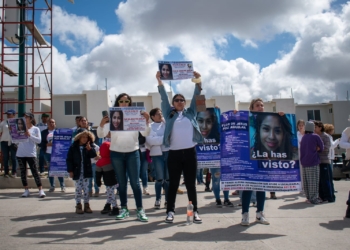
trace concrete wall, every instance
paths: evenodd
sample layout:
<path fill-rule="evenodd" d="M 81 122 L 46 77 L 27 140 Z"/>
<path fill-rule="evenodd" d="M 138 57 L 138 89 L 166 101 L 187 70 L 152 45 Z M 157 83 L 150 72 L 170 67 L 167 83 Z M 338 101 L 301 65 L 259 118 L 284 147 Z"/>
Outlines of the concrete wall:
<path fill-rule="evenodd" d="M 87 116 L 87 109 L 86 111 L 87 104 L 86 95 L 84 94 L 65 94 L 61 95 L 54 95 L 52 100 L 53 106 L 53 113 L 52 117 L 54 118 L 56 122 L 56 126 L 59 128 L 71 128 L 75 126 L 75 116 L 77 115 L 65 115 L 65 109 L 64 102 L 67 101 L 80 101 L 80 113 L 79 115 L 83 116 Z"/>
<path fill-rule="evenodd" d="M 273 99 L 272 102 L 274 102 L 276 106 L 275 105 L 276 109 L 274 112 L 283 112 L 287 114 L 295 114 L 295 106 L 294 99 L 292 98 L 285 98 L 283 99 Z"/>
<path fill-rule="evenodd" d="M 218 106 L 219 107 L 221 112 L 225 112 L 227 111 L 236 109 L 235 100 L 235 96 L 233 95 L 225 95 L 221 96 L 213 96 L 208 100 L 212 100 L 214 101 L 214 105 L 212 106 L 211 107 L 216 106 Z M 207 105 L 207 107 L 209 107 L 211 106 Z"/>
<path fill-rule="evenodd" d="M 334 124 L 333 120 L 333 116 L 331 112 L 330 114 L 329 112 L 332 107 L 332 105 L 330 104 L 303 104 L 301 105 L 297 105 L 295 106 L 296 112 L 296 118 L 297 120 L 301 119 L 305 121 L 307 121 L 307 110 L 320 110 L 321 121 L 324 123 L 327 123 Z"/>
<path fill-rule="evenodd" d="M 86 116 L 89 122 L 93 122 L 94 127 L 99 125 L 101 121 L 102 117 L 102 111 L 107 110 L 109 110 L 110 100 L 109 101 L 108 91 L 106 90 L 85 90 L 84 89 L 83 94 L 86 98 L 86 107 L 83 108 L 86 110 Z"/>
<path fill-rule="evenodd" d="M 341 134 L 344 129 L 349 126 L 350 126 L 350 122 L 348 121 L 350 114 L 350 101 L 332 101 L 330 102 L 332 105 L 333 117 L 335 129 L 335 134 Z"/>

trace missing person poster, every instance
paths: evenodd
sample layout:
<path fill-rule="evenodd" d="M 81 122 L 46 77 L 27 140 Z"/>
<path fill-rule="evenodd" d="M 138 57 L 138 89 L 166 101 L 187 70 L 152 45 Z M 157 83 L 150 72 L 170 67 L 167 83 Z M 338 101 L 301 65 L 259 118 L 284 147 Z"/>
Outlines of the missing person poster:
<path fill-rule="evenodd" d="M 27 129 L 26 127 L 25 118 L 11 118 L 7 120 L 9 132 L 12 139 L 12 143 L 16 143 L 29 141 L 28 140 L 28 136 L 25 134 Z"/>
<path fill-rule="evenodd" d="M 113 107 L 111 108 L 110 109 L 110 131 L 145 131 L 146 129 L 146 120 L 142 113 L 146 112 L 144 107 Z"/>
<path fill-rule="evenodd" d="M 52 144 L 52 149 L 50 165 L 49 177 L 64 177 L 68 176 L 66 161 L 68 151 L 71 145 L 72 137 L 73 130 L 69 129 L 56 129 L 54 132 Z"/>
<path fill-rule="evenodd" d="M 158 61 L 158 67 L 161 75 L 160 79 L 163 80 L 175 80 L 190 79 L 194 77 L 193 72 L 193 65 L 192 61 Z"/>
<path fill-rule="evenodd" d="M 244 190 L 267 191 L 301 191 L 301 186 L 298 156 L 298 145 L 296 137 L 296 130 L 295 115 L 291 114 L 286 114 L 281 116 L 276 113 L 239 111 L 235 113 L 231 111 L 221 114 L 221 190 Z"/>
<path fill-rule="evenodd" d="M 196 145 L 198 168 L 220 168 L 220 160 L 221 156 L 220 151 L 220 109 L 216 108 L 207 108 L 206 111 L 198 112 L 196 117 L 199 128 L 201 133 L 204 138 L 204 143 Z"/>

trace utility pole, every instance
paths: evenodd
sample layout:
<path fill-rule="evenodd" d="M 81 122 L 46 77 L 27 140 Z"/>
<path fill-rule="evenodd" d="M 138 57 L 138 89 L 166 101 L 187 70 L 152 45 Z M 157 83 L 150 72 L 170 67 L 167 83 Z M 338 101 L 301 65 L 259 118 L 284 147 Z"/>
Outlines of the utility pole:
<path fill-rule="evenodd" d="M 25 76 L 25 27 L 24 22 L 26 18 L 25 16 L 26 12 L 25 13 L 26 0 L 19 0 L 18 3 L 20 7 L 20 15 L 19 36 L 19 61 L 18 82 L 18 102 L 19 100 L 18 109 L 18 116 L 20 117 L 25 113 L 26 109 L 26 104 L 24 103 L 26 99 Z"/>
<path fill-rule="evenodd" d="M 107 80 L 107 78 L 105 78 L 105 85 L 106 91 L 108 89 Z"/>

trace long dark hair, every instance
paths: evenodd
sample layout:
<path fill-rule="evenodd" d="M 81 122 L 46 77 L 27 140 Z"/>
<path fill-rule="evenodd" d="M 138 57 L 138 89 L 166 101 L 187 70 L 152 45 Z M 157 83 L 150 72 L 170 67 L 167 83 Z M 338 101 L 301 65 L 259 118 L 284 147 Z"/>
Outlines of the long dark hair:
<path fill-rule="evenodd" d="M 110 114 L 110 130 L 112 130 L 112 131 L 116 129 L 119 130 L 123 130 L 123 112 L 120 110 L 114 110 L 116 111 L 111 111 Z M 115 112 L 119 113 L 121 121 L 118 127 L 119 128 L 114 128 L 113 122 L 112 121 L 114 113 L 117 113 Z M 117 129 L 120 128 L 122 129 Z"/>
<path fill-rule="evenodd" d="M 172 68 L 171 64 L 164 63 L 166 64 L 160 64 L 159 69 L 161 75 L 161 79 L 166 79 L 170 78 L 171 79 L 173 78 L 172 69 Z M 169 77 L 167 78 L 164 78 L 163 74 L 162 76 L 162 69 L 164 65 L 167 65 L 169 68 L 170 74 L 169 72 Z"/>
<path fill-rule="evenodd" d="M 216 113 L 220 114 L 219 110 L 216 108 L 207 108 L 205 112 L 204 110 L 203 113 L 206 112 L 208 112 L 213 125 L 212 126 L 211 130 L 207 137 L 207 139 L 215 139 L 216 143 L 219 143 L 220 141 L 220 127 L 218 118 Z M 198 113 L 196 118 L 198 124 L 198 114 L 203 112 L 200 112 Z"/>
<path fill-rule="evenodd" d="M 114 106 L 115 107 L 119 107 L 119 101 L 122 97 L 127 96 L 127 99 L 130 101 L 128 106 L 132 106 L 132 101 L 131 97 L 127 94 L 126 93 L 122 93 L 120 94 L 119 94 L 115 101 Z"/>
<path fill-rule="evenodd" d="M 287 155 L 287 159 L 293 159 L 294 147 L 292 143 L 292 139 L 294 135 L 292 131 L 292 126 L 288 119 L 287 119 L 286 115 L 280 116 L 282 115 L 272 113 L 256 112 L 251 112 L 255 117 L 255 121 L 254 150 L 257 150 L 262 151 L 263 146 L 260 137 L 260 130 L 263 122 L 268 116 L 272 116 L 278 118 L 279 121 L 283 132 L 283 139 L 281 147 L 278 148 L 275 153 L 286 153 Z"/>

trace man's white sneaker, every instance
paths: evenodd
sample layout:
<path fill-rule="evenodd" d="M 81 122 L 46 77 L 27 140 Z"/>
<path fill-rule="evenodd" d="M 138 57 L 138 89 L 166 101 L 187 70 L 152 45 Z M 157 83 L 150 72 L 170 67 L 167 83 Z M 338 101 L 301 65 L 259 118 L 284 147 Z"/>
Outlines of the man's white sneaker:
<path fill-rule="evenodd" d="M 262 212 L 257 212 L 256 215 L 256 222 L 266 225 L 269 225 L 270 224 L 266 219 L 264 216 L 263 212 L 261 211 Z"/>
<path fill-rule="evenodd" d="M 27 197 L 31 194 L 30 193 L 28 189 L 25 189 L 25 191 L 22 195 L 21 197 Z"/>
<path fill-rule="evenodd" d="M 39 198 L 45 198 L 46 196 L 45 192 L 43 190 L 39 190 Z"/>
<path fill-rule="evenodd" d="M 249 224 L 249 213 L 247 212 L 243 214 L 242 213 L 242 218 L 241 225 L 244 226 L 249 226 L 250 222 Z"/>
<path fill-rule="evenodd" d="M 174 212 L 171 211 L 167 213 L 167 216 L 165 220 L 166 223 L 173 223 L 174 219 Z"/>
<path fill-rule="evenodd" d="M 143 188 L 143 194 L 146 195 L 150 195 L 150 194 L 147 187 L 145 188 Z"/>

